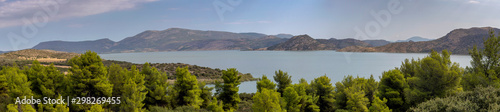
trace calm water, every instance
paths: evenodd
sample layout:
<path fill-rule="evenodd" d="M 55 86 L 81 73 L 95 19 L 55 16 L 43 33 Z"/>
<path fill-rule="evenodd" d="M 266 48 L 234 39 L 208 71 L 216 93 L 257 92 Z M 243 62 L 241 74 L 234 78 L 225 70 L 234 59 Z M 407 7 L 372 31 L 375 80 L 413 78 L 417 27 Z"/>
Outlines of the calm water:
<path fill-rule="evenodd" d="M 370 77 L 371 74 L 378 80 L 383 72 L 400 66 L 402 61 L 407 58 L 422 58 L 428 55 L 424 53 L 352 53 L 329 51 L 178 51 L 174 52 L 158 52 L 134 53 L 100 54 L 101 58 L 111 60 L 127 61 L 134 63 L 143 63 L 147 62 L 156 63 L 183 63 L 222 69 L 230 68 L 234 68 L 243 73 L 250 73 L 255 77 L 259 77 L 265 75 L 272 80 L 275 70 L 283 70 L 292 76 L 293 83 L 297 83 L 301 77 L 309 81 L 317 77 L 324 75 L 328 76 L 334 83 L 342 80 L 344 76 L 349 75 L 364 77 Z M 460 64 L 461 67 L 470 66 L 470 56 L 464 55 L 452 55 L 451 60 Z M 240 85 L 240 92 L 256 92 L 256 81 L 244 82 Z"/>

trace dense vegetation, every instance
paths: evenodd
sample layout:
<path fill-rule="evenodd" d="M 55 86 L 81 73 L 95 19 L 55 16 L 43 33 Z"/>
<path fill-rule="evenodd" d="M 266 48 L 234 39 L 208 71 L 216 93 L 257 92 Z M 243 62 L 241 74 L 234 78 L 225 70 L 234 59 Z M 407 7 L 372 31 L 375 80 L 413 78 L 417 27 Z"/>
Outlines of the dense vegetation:
<path fill-rule="evenodd" d="M 347 75 L 340 81 L 333 84 L 328 76 L 321 76 L 309 82 L 301 78 L 298 83 L 292 84 L 291 77 L 285 72 L 278 70 L 273 77 L 274 82 L 269 79 L 265 75 L 257 81 L 257 93 L 238 93 L 242 75 L 234 68 L 223 70 L 221 78 L 224 83 L 216 82 L 215 88 L 207 87 L 194 76 L 188 67 L 179 67 L 175 69 L 175 79 L 173 85 L 167 82 L 170 76 L 148 63 L 143 64 L 140 70 L 134 65 L 124 68 L 118 64 L 104 65 L 102 59 L 95 53 L 90 51 L 69 60 L 68 74 L 64 74 L 53 65 L 43 66 L 37 61 L 33 61 L 31 66 L 25 66 L 21 68 L 16 65 L 3 67 L 0 71 L 0 111 L 8 111 L 12 112 L 21 111 L 29 112 L 38 111 L 58 112 L 73 111 L 77 112 L 90 111 L 94 112 L 115 111 L 135 112 L 150 111 L 209 111 L 220 112 L 224 111 L 289 112 L 334 112 L 353 111 L 357 112 L 424 111 L 500 111 L 500 46 L 500 36 L 495 36 L 491 30 L 489 38 L 484 43 L 485 49 L 480 50 L 475 47 L 470 50 L 472 67 L 460 68 L 458 64 L 450 61 L 450 52 L 444 50 L 440 53 L 433 51 L 427 56 L 421 59 L 405 59 L 400 67 L 383 72 L 379 82 L 372 76 L 368 78 Z M 56 98 L 61 96 L 80 97 L 103 97 L 118 96 L 122 98 L 120 104 L 95 104 L 45 105 L 40 104 L 30 105 L 14 104 L 16 98 L 25 96 L 37 98 L 46 97 Z M 216 93 L 211 93 L 214 88 Z"/>

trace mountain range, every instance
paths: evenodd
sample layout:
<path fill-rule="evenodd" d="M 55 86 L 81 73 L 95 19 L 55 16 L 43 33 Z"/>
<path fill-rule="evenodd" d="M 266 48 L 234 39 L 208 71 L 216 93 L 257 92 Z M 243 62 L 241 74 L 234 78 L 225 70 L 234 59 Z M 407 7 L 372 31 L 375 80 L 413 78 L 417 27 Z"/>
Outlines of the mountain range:
<path fill-rule="evenodd" d="M 500 32 L 500 29 L 496 28 L 488 27 L 473 27 L 475 28 L 463 29 L 457 29 L 453 30 L 444 36 L 435 40 L 428 41 L 414 42 L 413 41 L 407 42 L 403 42 L 393 43 L 382 46 L 374 47 L 357 46 L 353 46 L 347 47 L 337 51 L 350 52 L 385 52 L 406 53 L 420 53 L 429 52 L 432 50 L 440 51 L 446 49 L 454 54 L 468 54 L 468 50 L 472 48 L 475 44 L 480 49 L 484 49 L 483 45 L 484 39 L 489 38 L 489 31 L 492 30 L 497 34 Z"/>
<path fill-rule="evenodd" d="M 102 39 L 90 41 L 69 42 L 65 41 L 56 41 L 42 42 L 32 48 L 35 49 L 47 49 L 70 52 L 82 53 L 87 50 L 91 50 L 99 53 L 120 52 L 145 52 L 168 51 L 198 50 L 251 50 L 271 46 L 285 41 L 292 36 L 288 34 L 268 35 L 257 33 L 237 33 L 218 31 L 206 31 L 177 28 L 170 28 L 162 31 L 158 31 L 148 30 L 131 37 L 126 38 L 117 42 L 112 41 L 108 39 Z"/>
<path fill-rule="evenodd" d="M 429 39 L 417 36 L 416 36 L 409 38 L 405 40 L 398 40 L 394 42 L 411 42 L 409 41 L 416 42 L 426 41 L 430 41 L 433 39 Z"/>
<path fill-rule="evenodd" d="M 489 29 L 494 29 L 497 33 L 500 29 L 489 27 L 475 28 L 466 29 L 455 29 L 443 37 L 433 40 L 420 37 L 412 37 L 406 40 L 399 40 L 396 42 L 392 42 L 385 40 L 367 40 L 345 39 L 337 39 L 333 38 L 327 39 L 315 39 L 307 35 L 299 35 L 295 36 L 288 34 L 266 35 L 266 34 L 250 32 L 248 33 L 237 33 L 221 31 L 207 31 L 178 28 L 171 28 L 161 31 L 151 30 L 145 31 L 134 36 L 128 37 L 117 42 L 108 39 L 104 39 L 85 41 L 72 42 L 64 41 L 54 41 L 42 42 L 32 48 L 35 49 L 47 49 L 59 51 L 82 53 L 88 50 L 91 50 L 100 53 L 138 52 L 178 51 L 209 50 L 274 50 L 297 51 L 320 50 L 334 50 L 348 52 L 388 52 L 409 53 L 428 52 L 432 50 L 440 50 L 447 49 L 456 54 L 468 54 L 468 49 L 477 44 L 479 48 L 482 48 L 483 38 L 487 38 Z"/>

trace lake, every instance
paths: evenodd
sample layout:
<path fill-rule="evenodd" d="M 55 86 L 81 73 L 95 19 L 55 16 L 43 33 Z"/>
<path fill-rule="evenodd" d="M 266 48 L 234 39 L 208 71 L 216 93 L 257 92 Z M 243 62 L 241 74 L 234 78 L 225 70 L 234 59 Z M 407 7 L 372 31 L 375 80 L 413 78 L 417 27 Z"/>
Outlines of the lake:
<path fill-rule="evenodd" d="M 418 58 L 422 58 L 428 55 L 427 53 L 359 53 L 328 51 L 245 51 L 229 50 L 227 51 L 186 51 L 164 52 L 129 53 L 100 54 L 101 58 L 109 60 L 116 60 L 142 64 L 146 62 L 157 63 L 183 63 L 214 68 L 226 69 L 227 68 L 236 68 L 239 72 L 246 73 L 250 73 L 255 77 L 260 77 L 265 74 L 271 80 L 273 80 L 274 72 L 278 70 L 282 70 L 288 73 L 292 78 L 293 83 L 297 83 L 301 77 L 309 81 L 324 75 L 329 77 L 333 84 L 338 81 L 342 80 L 345 75 L 350 75 L 369 78 L 372 74 L 378 81 L 383 71 L 387 71 L 396 67 L 399 67 L 404 59 Z M 451 61 L 459 63 L 461 67 L 470 66 L 470 56 L 466 55 L 451 55 Z M 239 92 L 245 92 L 249 93 L 257 91 L 255 81 L 250 81 L 241 83 Z"/>

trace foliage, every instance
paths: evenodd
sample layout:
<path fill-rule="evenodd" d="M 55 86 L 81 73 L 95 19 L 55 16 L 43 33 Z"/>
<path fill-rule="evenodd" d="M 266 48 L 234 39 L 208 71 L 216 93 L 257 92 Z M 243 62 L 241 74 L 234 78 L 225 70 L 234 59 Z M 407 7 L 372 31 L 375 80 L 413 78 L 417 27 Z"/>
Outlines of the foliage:
<path fill-rule="evenodd" d="M 170 101 L 171 97 L 166 94 L 168 91 L 167 87 L 169 87 L 167 82 L 168 78 L 166 73 L 158 71 L 155 67 L 151 67 L 149 63 L 145 63 L 142 67 L 142 71 L 140 73 L 145 75 L 145 82 L 146 89 L 148 92 L 144 101 L 145 105 L 165 106 L 169 106 Z"/>
<path fill-rule="evenodd" d="M 257 92 L 259 92 L 263 89 L 275 90 L 276 84 L 272 82 L 272 81 L 267 78 L 267 76 L 263 75 L 261 79 L 258 81 L 257 82 Z"/>
<path fill-rule="evenodd" d="M 390 70 L 382 73 L 382 76 L 380 80 L 380 84 L 378 89 L 381 97 L 379 98 L 387 99 L 387 106 L 392 109 L 396 111 L 405 111 L 409 108 L 408 107 L 405 102 L 404 91 L 404 90 L 409 88 L 409 87 L 404 76 L 399 70 L 395 69 L 394 70 Z"/>
<path fill-rule="evenodd" d="M 373 95 L 374 99 L 372 103 L 371 104 L 370 109 L 369 107 L 370 112 L 391 112 L 391 109 L 385 104 L 387 103 L 387 99 L 383 98 L 383 100 L 382 100 L 378 97 L 375 95 Z"/>
<path fill-rule="evenodd" d="M 220 93 L 219 100 L 220 98 L 224 105 L 224 110 L 231 110 L 238 109 L 238 104 L 241 100 L 239 97 L 238 91 L 239 91 L 238 85 L 242 84 L 241 83 L 240 80 L 241 76 L 238 75 L 239 72 L 234 68 L 230 68 L 226 70 L 223 70 L 222 73 L 223 73 L 222 77 L 224 81 L 223 85 L 222 86 L 222 92 Z"/>
<path fill-rule="evenodd" d="M 123 100 L 123 101 L 120 105 L 120 111 L 130 111 L 137 112 L 144 111 L 146 110 L 141 108 L 145 105 L 143 102 L 146 97 L 147 91 L 145 86 L 144 85 L 144 76 L 143 74 L 139 74 L 139 72 L 135 66 L 132 66 L 131 71 L 125 70 L 126 74 L 127 72 L 125 82 L 126 82 L 123 86 L 123 92 L 121 96 Z"/>
<path fill-rule="evenodd" d="M 300 112 L 301 105 L 300 102 L 301 98 L 298 94 L 293 87 L 287 87 L 284 91 L 282 97 L 283 95 L 283 99 L 286 104 L 284 108 L 288 111 L 286 112 Z"/>
<path fill-rule="evenodd" d="M 347 99 L 346 106 L 347 109 L 358 112 L 368 112 L 368 108 L 367 106 L 369 103 L 369 99 L 365 97 L 365 92 L 361 89 L 361 85 L 355 85 L 353 86 L 348 88 L 344 91 L 346 95 Z"/>
<path fill-rule="evenodd" d="M 47 67 L 43 66 L 36 60 L 35 60 L 30 68 L 26 67 L 25 68 L 24 73 L 27 74 L 28 79 L 31 83 L 31 89 L 33 93 L 34 98 L 41 99 L 44 97 L 55 98 L 60 94 L 64 93 L 64 83 L 65 77 L 52 63 L 51 65 Z M 37 105 L 39 109 L 39 111 L 51 111 L 55 109 L 55 105 L 51 104 L 39 104 L 41 105 Z"/>
<path fill-rule="evenodd" d="M 484 50 L 478 50 L 477 46 L 474 46 L 472 50 L 468 51 L 472 59 L 471 64 L 471 68 L 467 68 L 467 72 L 463 78 L 463 85 L 465 90 L 471 90 L 477 86 L 489 86 L 500 87 L 500 78 L 499 80 L 500 74 L 500 34 L 496 37 L 493 30 L 490 30 L 488 38 L 484 42 Z"/>
<path fill-rule="evenodd" d="M 314 91 L 314 94 L 318 96 L 319 98 L 317 103 L 316 104 L 320 109 L 322 111 L 334 111 L 335 107 L 334 106 L 335 98 L 334 100 L 335 88 L 331 83 L 330 81 L 332 81 L 325 75 L 318 78 L 315 78 L 313 82 L 311 82 L 311 85 Z"/>
<path fill-rule="evenodd" d="M 486 87 L 479 86 L 471 91 L 460 92 L 456 95 L 443 98 L 437 98 L 429 100 L 419 104 L 415 107 L 409 109 L 409 111 L 419 112 L 430 111 L 438 111 L 473 112 L 487 112 L 500 111 L 500 89 L 492 86 Z"/>
<path fill-rule="evenodd" d="M 177 68 L 176 73 L 177 80 L 175 82 L 174 90 L 176 94 L 175 93 L 174 99 L 175 97 L 175 103 L 176 107 L 179 106 L 190 106 L 196 109 L 199 109 L 203 99 L 200 98 L 201 91 L 199 88 L 198 83 L 196 77 L 190 74 L 187 67 L 183 67 L 185 68 Z"/>
<path fill-rule="evenodd" d="M 70 85 L 70 97 L 80 97 L 84 96 L 91 97 L 108 97 L 112 96 L 112 90 L 113 86 L 108 80 L 108 76 L 106 67 L 102 63 L 102 59 L 95 52 L 89 51 L 80 56 L 76 56 L 67 62 L 71 65 L 68 76 L 70 76 L 71 81 Z M 71 110 L 80 111 L 85 110 L 89 110 L 91 105 L 86 104 L 78 105 L 74 105 L 70 104 Z"/>
<path fill-rule="evenodd" d="M 253 101 L 252 110 L 258 112 L 281 112 L 281 106 L 280 102 L 281 102 L 280 94 L 274 90 L 271 90 L 266 88 L 262 88 L 261 91 L 256 93 L 253 97 Z"/>
<path fill-rule="evenodd" d="M 101 105 L 97 104 L 93 104 L 95 105 L 92 105 L 90 109 L 86 111 L 89 112 L 105 112 Z"/>
<path fill-rule="evenodd" d="M 8 96 L 10 97 L 10 101 L 5 101 L 8 102 L 14 102 L 15 98 L 20 98 L 29 97 L 33 95 L 33 94 L 30 88 L 30 82 L 28 82 L 28 80 L 27 75 L 24 74 L 22 70 L 21 70 L 16 66 L 12 67 L 4 67 L 0 72 L 7 80 L 6 81 Z M 31 112 L 35 112 L 35 110 L 32 106 L 27 104 L 23 104 L 22 106 L 21 104 L 21 111 Z M 13 108 L 11 104 L 7 105 L 7 107 L 8 112 L 9 111 L 13 110 Z M 15 105 L 15 109 L 17 110 L 19 105 Z"/>
<path fill-rule="evenodd" d="M 213 97 L 213 99 L 209 105 L 207 106 L 207 110 L 214 112 L 224 112 L 224 111 L 222 103 L 224 102 L 219 102 L 218 103 L 217 98 Z"/>
<path fill-rule="evenodd" d="M 199 86 L 199 88 L 201 91 L 200 98 L 203 99 L 202 106 L 201 104 L 200 108 L 207 108 L 207 106 L 211 104 L 212 94 L 213 87 L 207 87 L 205 83 L 203 82 L 201 82 Z"/>
<path fill-rule="evenodd" d="M 407 80 L 410 88 L 405 90 L 405 94 L 406 100 L 410 105 L 414 105 L 427 100 L 437 97 L 443 97 L 447 95 L 450 95 L 462 90 L 460 86 L 461 76 L 463 73 L 463 69 L 459 67 L 457 63 L 451 63 L 450 58 L 450 53 L 445 50 L 444 49 L 441 54 L 439 54 L 433 50 L 430 55 L 418 61 L 418 63 L 412 63 L 415 71 L 409 73 L 415 73 L 413 77 L 408 77 Z M 403 72 L 405 74 L 409 74 L 404 72 Z"/>
<path fill-rule="evenodd" d="M 275 76 L 273 76 L 273 77 L 277 84 L 277 92 L 278 92 L 282 95 L 283 95 L 284 89 L 289 86 L 290 86 L 291 82 L 292 84 L 291 76 L 289 76 L 287 72 L 284 72 L 280 70 L 276 71 L 275 72 Z"/>

